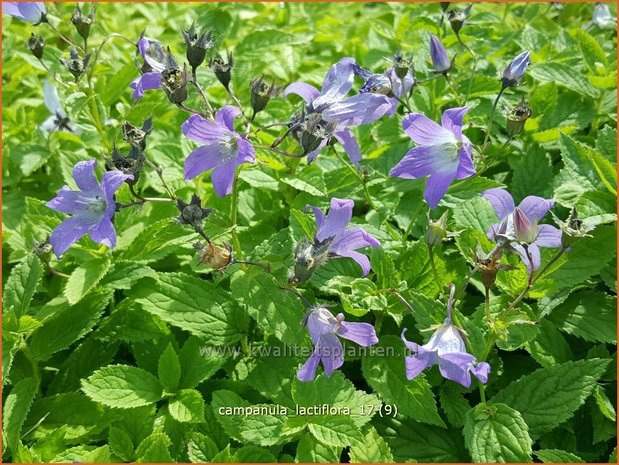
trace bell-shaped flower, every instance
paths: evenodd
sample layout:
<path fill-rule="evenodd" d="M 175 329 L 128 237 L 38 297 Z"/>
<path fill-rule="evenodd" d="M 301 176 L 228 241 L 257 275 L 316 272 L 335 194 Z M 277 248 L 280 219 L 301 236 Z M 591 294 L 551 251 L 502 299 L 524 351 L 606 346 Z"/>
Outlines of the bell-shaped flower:
<path fill-rule="evenodd" d="M 552 248 L 562 247 L 562 231 L 551 225 L 538 223 L 546 214 L 553 205 L 554 201 L 535 196 L 529 196 L 523 199 L 517 208 L 512 197 L 505 189 L 496 188 L 485 191 L 482 196 L 487 199 L 495 210 L 500 222 L 491 226 L 487 233 L 489 239 L 503 238 L 509 242 L 511 247 L 523 260 L 529 272 L 536 270 L 539 266 L 541 261 L 539 247 Z"/>
<path fill-rule="evenodd" d="M 374 327 L 368 323 L 346 322 L 342 313 L 334 317 L 330 311 L 323 307 L 311 308 L 304 320 L 314 346 L 314 351 L 305 363 L 297 372 L 297 378 L 301 381 L 311 381 L 315 378 L 318 365 L 322 362 L 325 372 L 328 377 L 343 364 L 343 347 L 338 337 L 350 340 L 365 348 L 376 344 L 378 340 Z"/>
<path fill-rule="evenodd" d="M 166 56 L 162 46 L 158 41 L 144 37 L 142 37 L 137 44 L 138 49 L 145 62 L 145 72 L 138 78 L 129 85 L 134 90 L 132 98 L 139 99 L 144 96 L 144 91 L 148 90 L 159 89 L 162 85 L 162 73 L 166 67 Z"/>
<path fill-rule="evenodd" d="M 114 196 L 119 187 L 128 179 L 132 179 L 131 175 L 124 174 L 117 170 L 109 171 L 103 174 L 101 184 L 97 180 L 94 173 L 96 165 L 96 160 L 78 162 L 74 167 L 73 176 L 79 190 L 75 191 L 65 186 L 58 192 L 57 196 L 46 204 L 50 208 L 60 212 L 72 215 L 55 228 L 51 235 L 50 240 L 55 254 L 59 257 L 73 244 L 83 236 L 88 233 L 93 241 L 105 245 L 110 248 L 114 248 L 116 244 L 116 233 L 112 221 L 116 208 Z"/>
<path fill-rule="evenodd" d="M 46 108 L 50 111 L 51 115 L 41 124 L 40 129 L 45 132 L 64 131 L 79 134 L 80 130 L 75 124 L 73 124 L 66 114 L 61 103 L 56 89 L 52 84 L 45 80 L 44 87 L 44 101 Z"/>
<path fill-rule="evenodd" d="M 514 86 L 518 84 L 524 75 L 530 63 L 530 51 L 526 51 L 521 53 L 509 63 L 503 72 L 502 79 L 503 87 Z"/>
<path fill-rule="evenodd" d="M 213 122 L 198 115 L 192 115 L 182 126 L 182 131 L 185 136 L 203 145 L 192 151 L 185 161 L 184 166 L 185 181 L 191 179 L 208 170 L 213 169 L 211 178 L 215 192 L 220 197 L 226 196 L 232 192 L 235 170 L 238 165 L 245 163 L 253 163 L 255 159 L 255 153 L 253 145 L 243 136 L 234 131 L 234 121 L 242 112 L 234 106 L 225 106 L 216 113 Z"/>
<path fill-rule="evenodd" d="M 46 7 L 44 2 L 2 2 L 2 13 L 32 23 L 36 25 L 42 22 L 47 21 L 46 16 Z"/>
<path fill-rule="evenodd" d="M 430 54 L 435 73 L 445 73 L 449 71 L 452 67 L 452 63 L 449 58 L 446 50 L 439 38 L 434 35 L 432 35 L 430 39 Z"/>
<path fill-rule="evenodd" d="M 462 132 L 463 119 L 469 107 L 447 109 L 442 116 L 442 127 L 419 112 L 407 115 L 403 120 L 402 125 L 404 130 L 418 146 L 411 149 L 397 165 L 391 170 L 390 175 L 406 179 L 415 179 L 428 177 L 424 191 L 424 198 L 431 208 L 435 208 L 443 197 L 454 179 L 464 179 L 473 175 L 475 171 L 470 151 L 472 146 L 471 142 Z"/>
<path fill-rule="evenodd" d="M 317 207 L 310 206 L 314 213 L 318 229 L 314 238 L 314 243 L 323 246 L 328 245 L 329 257 L 346 257 L 351 258 L 359 264 L 365 277 L 371 269 L 368 257 L 356 250 L 367 246 L 378 247 L 381 243 L 363 229 L 359 227 L 347 227 L 351 219 L 354 201 L 346 199 L 332 198 L 327 216 Z"/>
<path fill-rule="evenodd" d="M 409 341 L 405 338 L 406 328 L 402 332 L 401 337 L 406 347 L 410 350 L 411 354 L 405 357 L 406 378 L 411 380 L 418 376 L 425 369 L 438 364 L 441 375 L 447 379 L 454 381 L 466 387 L 471 385 L 471 372 L 483 383 L 487 382 L 491 366 L 485 362 L 478 363 L 473 355 L 467 353 L 465 343 L 459 329 L 454 325 L 448 316 L 426 344 L 422 345 Z"/>

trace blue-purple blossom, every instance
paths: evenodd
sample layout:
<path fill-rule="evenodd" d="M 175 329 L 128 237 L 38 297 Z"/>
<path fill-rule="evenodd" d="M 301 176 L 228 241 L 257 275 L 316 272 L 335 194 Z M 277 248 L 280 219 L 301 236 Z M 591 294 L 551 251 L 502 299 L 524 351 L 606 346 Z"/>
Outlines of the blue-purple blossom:
<path fill-rule="evenodd" d="M 73 176 L 79 190 L 71 190 L 68 186 L 64 186 L 58 193 L 56 197 L 47 203 L 48 207 L 60 212 L 72 215 L 55 228 L 51 235 L 50 240 L 55 254 L 59 257 L 73 244 L 88 233 L 93 241 L 105 245 L 110 248 L 114 248 L 116 244 L 116 234 L 112 221 L 116 208 L 114 195 L 123 182 L 134 177 L 117 170 L 109 171 L 103 174 L 101 183 L 97 182 L 94 172 L 97 163 L 96 160 L 78 162 L 74 167 Z"/>
<path fill-rule="evenodd" d="M 297 94 L 306 102 L 306 114 L 320 114 L 324 122 L 336 122 L 337 124 L 332 136 L 342 145 L 352 163 L 358 164 L 361 159 L 361 150 L 353 133 L 347 127 L 371 123 L 385 114 L 392 107 L 389 98 L 384 95 L 367 93 L 358 95 L 345 99 L 353 84 L 355 60 L 346 56 L 330 68 L 323 82 L 321 91 L 304 82 L 295 82 L 289 85 L 283 92 L 284 99 L 290 94 Z M 329 142 L 328 138 L 322 141 L 319 146 L 308 154 L 308 161 L 313 161 L 318 154 Z"/>
<path fill-rule="evenodd" d="M 535 196 L 528 196 L 516 207 L 512 196 L 504 189 L 497 188 L 485 191 L 483 195 L 492 205 L 500 221 L 489 228 L 487 234 L 490 239 L 503 238 L 510 242 L 510 248 L 520 255 L 529 272 L 537 269 L 541 261 L 539 247 L 552 248 L 562 247 L 562 232 L 554 226 L 545 224 L 537 224 L 553 205 L 554 201 Z M 526 253 L 530 254 L 530 260 Z"/>
<path fill-rule="evenodd" d="M 383 74 L 375 74 L 370 71 L 359 66 L 355 65 L 353 69 L 356 75 L 360 77 L 365 81 L 359 92 L 361 94 L 368 93 L 384 95 L 390 98 L 390 107 L 385 113 L 386 116 L 392 116 L 395 112 L 399 103 L 399 99 L 406 97 L 414 84 L 414 78 L 410 70 L 406 72 L 403 78 L 399 78 L 394 67 L 391 68 Z"/>
<path fill-rule="evenodd" d="M 406 328 L 402 332 L 401 337 L 406 347 L 411 351 L 411 355 L 405 357 L 406 378 L 411 380 L 418 376 L 425 369 L 438 364 L 441 375 L 447 379 L 454 381 L 468 388 L 471 383 L 471 372 L 483 383 L 487 383 L 489 373 L 491 369 L 490 365 L 485 362 L 478 363 L 473 355 L 467 353 L 465 343 L 459 329 L 452 322 L 448 316 L 426 344 L 422 345 L 409 341 L 405 338 Z"/>
<path fill-rule="evenodd" d="M 445 73 L 451 69 L 452 63 L 449 58 L 446 50 L 439 38 L 434 35 L 431 35 L 430 42 L 430 53 L 433 66 L 435 72 L 440 73 Z"/>
<path fill-rule="evenodd" d="M 225 106 L 218 111 L 213 122 L 198 115 L 192 115 L 182 126 L 182 131 L 185 136 L 203 145 L 192 151 L 185 161 L 184 168 L 185 180 L 191 179 L 212 168 L 211 179 L 216 194 L 221 197 L 228 195 L 232 192 L 235 170 L 237 166 L 243 163 L 253 163 L 255 159 L 255 153 L 253 145 L 247 140 L 246 136 L 239 135 L 234 129 L 234 119 L 240 115 L 241 111 L 233 106 Z"/>
<path fill-rule="evenodd" d="M 81 130 L 75 126 L 67 116 L 62 106 L 56 89 L 52 84 L 45 80 L 44 87 L 44 101 L 46 108 L 50 111 L 51 115 L 41 124 L 40 129 L 45 132 L 64 131 L 78 134 Z"/>
<path fill-rule="evenodd" d="M 428 178 L 424 191 L 424 198 L 431 208 L 435 208 L 446 193 L 451 182 L 455 179 L 462 179 L 470 177 L 476 172 L 470 153 L 472 143 L 462 132 L 463 119 L 469 108 L 465 107 L 447 109 L 442 116 L 442 127 L 419 112 L 405 116 L 402 122 L 403 129 L 418 146 L 411 149 L 397 165 L 391 171 L 389 175 L 407 179 Z"/>
<path fill-rule="evenodd" d="M 352 212 L 354 205 L 354 201 L 347 199 L 332 198 L 329 211 L 326 217 L 322 211 L 317 207 L 313 206 L 308 206 L 313 210 L 318 228 L 313 241 L 317 244 L 329 244 L 328 249 L 329 257 L 346 257 L 351 258 L 359 264 L 365 277 L 371 269 L 368 257 L 355 250 L 369 246 L 376 247 L 380 245 L 379 241 L 369 234 L 363 229 L 359 227 L 355 227 L 347 228 L 352 216 Z"/>
<path fill-rule="evenodd" d="M 44 2 L 2 2 L 2 13 L 31 23 L 38 24 L 46 20 L 46 7 Z"/>
<path fill-rule="evenodd" d="M 301 381 L 311 381 L 315 378 L 318 365 L 322 361 L 325 372 L 328 377 L 343 364 L 343 348 L 338 336 L 352 341 L 363 347 L 368 347 L 377 343 L 378 339 L 374 327 L 368 323 L 344 322 L 344 315 L 340 312 L 335 318 L 330 311 L 323 307 L 316 307 L 311 309 L 306 317 L 306 326 L 314 345 L 314 351 L 302 367 L 297 371 L 297 378 Z"/>
<path fill-rule="evenodd" d="M 132 98 L 139 99 L 144 95 L 144 91 L 149 90 L 157 89 L 161 88 L 162 82 L 162 73 L 165 69 L 165 64 L 166 60 L 165 53 L 162 46 L 158 41 L 144 37 L 142 37 L 137 44 L 138 49 L 145 62 L 147 70 L 138 78 L 129 85 L 134 90 Z"/>
<path fill-rule="evenodd" d="M 509 63 L 503 72 L 502 77 L 503 86 L 505 87 L 514 86 L 518 84 L 524 75 L 528 66 L 530 63 L 530 51 L 526 51 L 521 53 Z"/>

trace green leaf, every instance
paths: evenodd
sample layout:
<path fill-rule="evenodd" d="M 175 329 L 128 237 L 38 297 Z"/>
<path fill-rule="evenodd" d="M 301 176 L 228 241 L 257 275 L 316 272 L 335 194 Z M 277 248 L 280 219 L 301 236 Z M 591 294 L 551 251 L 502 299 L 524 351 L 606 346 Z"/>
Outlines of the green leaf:
<path fill-rule="evenodd" d="M 605 52 L 596 39 L 583 29 L 579 28 L 576 32 L 576 38 L 584 60 L 591 72 L 597 74 L 597 68 L 596 63 L 601 63 L 606 69 L 608 66 L 608 61 Z"/>
<path fill-rule="evenodd" d="M 594 393 L 594 397 L 597 405 L 601 413 L 607 418 L 613 422 L 616 422 L 616 412 L 614 407 L 612 403 L 606 394 L 602 386 L 598 385 L 595 389 Z"/>
<path fill-rule="evenodd" d="M 174 398 L 170 400 L 168 407 L 171 416 L 176 420 L 183 423 L 199 423 L 204 421 L 204 400 L 199 392 L 193 389 L 186 389 L 178 392 Z"/>
<path fill-rule="evenodd" d="M 236 462 L 241 463 L 275 463 L 279 460 L 268 450 L 264 448 L 259 447 L 250 445 L 239 448 L 236 452 L 234 458 Z"/>
<path fill-rule="evenodd" d="M 565 338 L 555 325 L 545 319 L 538 322 L 539 328 L 539 332 L 535 340 L 527 342 L 526 349 L 537 362 L 544 367 L 547 367 L 569 361 L 574 358 L 570 347 Z"/>
<path fill-rule="evenodd" d="M 560 63 L 545 62 L 535 64 L 529 67 L 528 73 L 535 79 L 544 83 L 553 82 L 559 85 L 563 86 L 580 94 L 596 98 L 598 92 L 592 87 L 584 76 L 576 71 L 573 67 Z"/>
<path fill-rule="evenodd" d="M 531 462 L 532 441 L 528 433 L 528 427 L 519 412 L 502 403 L 495 403 L 489 404 L 481 403 L 467 413 L 464 429 L 465 442 L 473 460 L 477 462 Z"/>
<path fill-rule="evenodd" d="M 12 269 L 4 287 L 3 295 L 2 299 L 4 312 L 9 311 L 12 307 L 18 320 L 23 314 L 25 314 L 36 291 L 42 275 L 42 266 L 40 260 L 33 254 L 29 254 L 19 263 Z"/>
<path fill-rule="evenodd" d="M 158 378 L 164 390 L 169 393 L 175 392 L 178 387 L 181 375 L 181 367 L 179 358 L 170 342 L 159 359 L 158 364 Z"/>
<path fill-rule="evenodd" d="M 493 398 L 493 402 L 504 403 L 519 411 L 529 428 L 531 436 L 536 437 L 551 430 L 572 416 L 576 410 L 594 390 L 597 381 L 603 373 L 610 360 L 596 359 L 574 361 L 546 368 L 542 368 L 522 377 L 497 393 Z"/>
<path fill-rule="evenodd" d="M 296 461 L 299 463 L 336 463 L 340 461 L 341 448 L 337 447 L 328 446 L 321 443 L 308 433 L 304 433 L 298 443 L 297 448 Z"/>
<path fill-rule="evenodd" d="M 313 436 L 320 442 L 328 446 L 339 447 L 343 447 L 362 444 L 363 440 L 363 436 L 359 428 L 350 417 L 335 415 L 325 415 L 323 416 L 312 416 L 308 425 L 308 429 Z"/>
<path fill-rule="evenodd" d="M 192 463 L 198 463 L 211 462 L 212 460 L 218 452 L 217 446 L 213 440 L 204 434 L 197 432 L 189 432 L 189 439 L 187 445 L 187 452 L 189 459 Z"/>
<path fill-rule="evenodd" d="M 445 426 L 438 413 L 436 403 L 431 389 L 423 374 L 411 380 L 407 380 L 405 375 L 404 350 L 402 341 L 394 336 L 383 336 L 377 345 L 373 347 L 375 355 L 369 354 L 362 359 L 362 372 L 369 385 L 380 395 L 385 403 L 397 405 L 399 413 L 412 419 L 434 425 Z"/>
<path fill-rule="evenodd" d="M 612 343 L 616 345 L 617 339 L 616 328 L 617 324 L 616 299 L 595 291 L 584 291 L 570 295 L 566 301 L 554 308 L 549 318 L 559 329 L 565 332 L 582 338 L 588 341 Z"/>
<path fill-rule="evenodd" d="M 460 427 L 464 426 L 465 418 L 466 413 L 471 409 L 470 404 L 465 398 L 460 387 L 457 386 L 453 383 L 447 383 L 442 386 L 440 392 L 440 401 L 441 407 L 446 414 L 449 421 L 453 426 Z"/>
<path fill-rule="evenodd" d="M 249 34 L 235 47 L 235 55 L 247 57 L 260 57 L 264 55 L 265 50 L 270 50 L 274 47 L 280 47 L 286 45 L 304 45 L 309 43 L 310 37 L 299 34 L 293 34 L 275 29 L 256 31 Z"/>
<path fill-rule="evenodd" d="M 153 223 L 146 227 L 126 248 L 115 251 L 118 257 L 124 260 L 133 261 L 153 262 L 171 253 L 179 248 L 179 246 L 184 245 L 194 237 L 192 230 L 170 219 L 165 219 Z"/>
<path fill-rule="evenodd" d="M 181 370 L 181 374 L 179 386 L 182 388 L 192 388 L 196 386 L 213 375 L 226 362 L 226 357 L 219 355 L 215 350 L 210 353 L 205 353 L 206 348 L 200 340 L 194 336 L 188 338 L 180 351 L 179 357 Z"/>
<path fill-rule="evenodd" d="M 134 448 L 133 444 L 129 435 L 122 429 L 111 426 L 109 433 L 109 441 L 108 441 L 111 451 L 123 461 L 130 462 L 133 456 Z"/>
<path fill-rule="evenodd" d="M 546 449 L 542 450 L 533 452 L 542 463 L 584 463 L 586 462 L 576 455 L 566 451 L 555 449 Z"/>
<path fill-rule="evenodd" d="M 136 367 L 124 365 L 110 365 L 97 370 L 89 377 L 82 381 L 82 391 L 90 398 L 109 407 L 126 409 L 148 405 L 160 401 L 162 394 L 162 388 L 158 380 L 150 373 L 145 370 Z"/>
<path fill-rule="evenodd" d="M 373 427 L 369 427 L 364 435 L 363 443 L 359 445 L 354 445 L 350 447 L 349 454 L 351 463 L 392 463 L 394 460 L 393 455 L 387 443 L 378 433 Z"/>
<path fill-rule="evenodd" d="M 116 260 L 108 272 L 100 282 L 99 285 L 106 289 L 111 289 L 115 290 L 120 289 L 127 290 L 131 288 L 136 282 L 145 277 L 157 278 L 157 274 L 155 270 L 146 265 L 129 261 Z"/>
<path fill-rule="evenodd" d="M 319 197 L 325 197 L 327 193 L 326 187 L 322 172 L 319 167 L 314 164 L 306 166 L 293 177 L 282 178 L 282 182 L 300 191 L 305 192 L 311 195 Z"/>
<path fill-rule="evenodd" d="M 173 461 L 171 457 L 168 449 L 171 444 L 171 440 L 166 434 L 160 433 L 153 433 L 142 441 L 138 446 L 135 453 L 137 463 L 168 463 Z"/>
<path fill-rule="evenodd" d="M 459 205 L 454 211 L 454 219 L 457 226 L 461 228 L 475 230 L 482 233 L 486 233 L 490 226 L 498 222 L 496 214 L 488 201 L 480 196 L 475 196 Z"/>
<path fill-rule="evenodd" d="M 279 188 L 279 182 L 274 178 L 260 169 L 246 169 L 241 171 L 239 175 L 239 179 L 241 179 L 254 188 L 259 189 L 263 189 L 277 191 Z"/>
<path fill-rule="evenodd" d="M 111 260 L 107 257 L 103 257 L 82 262 L 79 267 L 74 270 L 68 279 L 63 293 L 71 305 L 74 305 L 82 299 L 105 275 L 111 266 Z"/>
<path fill-rule="evenodd" d="M 171 325 L 185 330 L 194 335 L 204 338 L 204 345 L 224 345 L 238 341 L 242 335 L 240 327 L 244 325 L 243 311 L 234 305 L 230 296 L 227 292 L 207 281 L 182 273 L 160 273 L 157 281 L 145 280 L 139 287 L 132 290 L 132 297 L 147 311 Z"/>
<path fill-rule="evenodd" d="M 8 447 L 13 451 L 15 451 L 20 441 L 22 427 L 38 389 L 38 382 L 33 378 L 24 378 L 14 386 L 4 402 L 3 417 L 3 438 Z"/>

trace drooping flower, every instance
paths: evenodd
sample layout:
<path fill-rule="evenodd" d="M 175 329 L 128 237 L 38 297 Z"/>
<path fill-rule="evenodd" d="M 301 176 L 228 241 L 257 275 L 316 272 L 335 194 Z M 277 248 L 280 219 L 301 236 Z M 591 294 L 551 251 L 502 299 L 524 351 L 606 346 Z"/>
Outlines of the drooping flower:
<path fill-rule="evenodd" d="M 381 243 L 363 229 L 359 227 L 347 228 L 352 216 L 354 204 L 353 200 L 332 198 L 327 216 L 318 207 L 308 206 L 314 213 L 318 229 L 314 237 L 313 249 L 317 251 L 327 249 L 329 257 L 346 257 L 351 258 L 359 264 L 365 277 L 371 269 L 368 257 L 356 250 L 367 246 L 378 247 Z"/>
<path fill-rule="evenodd" d="M 237 166 L 243 163 L 253 163 L 255 159 L 255 153 L 253 145 L 243 136 L 234 131 L 234 119 L 242 113 L 238 108 L 231 106 L 225 106 L 218 111 L 213 121 L 207 120 L 198 115 L 192 115 L 182 126 L 182 133 L 192 140 L 204 144 L 192 152 L 185 161 L 184 168 L 185 180 L 193 179 L 200 174 L 213 168 L 211 178 L 216 194 L 221 197 L 231 193 L 233 185 L 235 170 Z"/>
<path fill-rule="evenodd" d="M 452 66 L 452 62 L 450 61 L 445 48 L 439 38 L 434 35 L 432 35 L 430 39 L 430 53 L 433 66 L 435 72 L 440 73 L 445 73 L 450 70 Z"/>
<path fill-rule="evenodd" d="M 316 148 L 308 153 L 308 161 L 313 161 L 318 154 L 329 142 L 332 136 L 341 144 L 352 162 L 357 165 L 361 158 L 361 151 L 355 137 L 348 127 L 371 123 L 385 114 L 391 107 L 389 99 L 384 95 L 367 93 L 358 95 L 345 99 L 353 84 L 355 60 L 346 56 L 330 68 L 323 82 L 321 91 L 304 82 L 295 82 L 289 85 L 283 92 L 284 99 L 291 94 L 299 95 L 306 102 L 306 108 L 302 116 L 304 120 L 296 122 L 297 126 L 301 126 L 306 118 L 313 118 L 313 115 L 320 115 L 320 120 L 314 126 L 320 127 L 333 125 L 334 129 L 330 134 L 328 130 Z M 300 140 L 302 133 L 298 131 L 292 131 L 293 136 Z"/>
<path fill-rule="evenodd" d="M 502 81 L 503 87 L 516 86 L 520 81 L 524 75 L 528 66 L 530 63 L 530 51 L 524 51 L 512 60 L 502 73 Z"/>
<path fill-rule="evenodd" d="M 473 355 L 467 353 L 465 343 L 460 330 L 452 322 L 451 313 L 454 304 L 453 297 L 455 288 L 453 285 L 447 309 L 447 316 L 426 344 L 422 345 L 409 341 L 405 338 L 406 328 L 402 331 L 401 337 L 406 347 L 411 351 L 411 355 L 405 356 L 406 378 L 412 380 L 428 367 L 438 364 L 441 375 L 466 387 L 471 385 L 471 372 L 483 383 L 487 382 L 491 366 L 485 362 L 478 363 Z"/>
<path fill-rule="evenodd" d="M 510 246 L 522 259 L 530 272 L 538 268 L 541 260 L 539 247 L 552 248 L 562 247 L 562 232 L 552 225 L 538 223 L 554 204 L 554 200 L 548 200 L 535 196 L 528 196 L 516 207 L 512 196 L 504 189 L 497 188 L 485 191 L 483 195 L 493 207 L 501 223 L 492 225 L 486 234 L 491 240 L 500 237 L 510 242 Z M 530 259 L 526 253 L 530 254 Z"/>
<path fill-rule="evenodd" d="M 37 25 L 43 22 L 47 21 L 46 14 L 46 7 L 44 2 L 2 2 L 2 13 Z"/>
<path fill-rule="evenodd" d="M 134 90 L 133 95 L 133 99 L 139 99 L 143 97 L 144 91 L 149 90 L 157 89 L 161 88 L 162 82 L 162 73 L 166 67 L 166 59 L 164 50 L 160 42 L 146 37 L 141 37 L 137 44 L 138 49 L 145 62 L 142 75 L 131 83 L 130 86 Z"/>
<path fill-rule="evenodd" d="M 377 343 L 378 339 L 374 327 L 368 323 L 344 322 L 344 315 L 340 312 L 335 318 L 330 311 L 323 307 L 316 307 L 311 309 L 305 319 L 305 323 L 314 345 L 314 351 L 302 367 L 297 371 L 297 378 L 301 381 L 311 381 L 315 378 L 318 365 L 322 361 L 325 372 L 328 377 L 343 364 L 343 348 L 338 336 L 352 341 L 363 347 L 368 347 Z"/>
<path fill-rule="evenodd" d="M 112 221 L 116 208 L 114 197 L 115 193 L 124 181 L 133 177 L 117 170 L 105 172 L 100 184 L 94 174 L 96 160 L 78 162 L 74 167 L 73 176 L 79 190 L 75 191 L 65 186 L 58 192 L 57 196 L 46 204 L 50 208 L 73 216 L 60 223 L 52 233 L 50 239 L 55 254 L 59 257 L 73 244 L 83 236 L 88 233 L 93 241 L 113 248 L 116 244 L 116 234 Z"/>
<path fill-rule="evenodd" d="M 418 146 L 411 149 L 397 165 L 391 171 L 389 175 L 409 179 L 428 178 L 424 191 L 424 198 L 431 208 L 435 208 L 445 194 L 449 186 L 454 179 L 464 179 L 473 175 L 475 171 L 470 151 L 472 146 L 470 141 L 462 132 L 463 117 L 469 109 L 468 107 L 447 109 L 442 116 L 442 127 L 436 123 L 420 113 L 412 113 L 404 118 L 402 124 L 404 130 Z"/>
<path fill-rule="evenodd" d="M 56 88 L 52 84 L 45 80 L 44 87 L 44 102 L 51 115 L 41 124 L 40 129 L 45 132 L 64 131 L 78 134 L 81 130 L 70 121 L 62 107 Z"/>

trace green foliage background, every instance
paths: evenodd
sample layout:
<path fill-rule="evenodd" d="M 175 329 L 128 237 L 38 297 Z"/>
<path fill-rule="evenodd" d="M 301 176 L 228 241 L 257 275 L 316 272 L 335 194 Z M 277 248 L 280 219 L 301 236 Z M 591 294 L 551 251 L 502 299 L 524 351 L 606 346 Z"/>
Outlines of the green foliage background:
<path fill-rule="evenodd" d="M 356 129 L 363 153 L 362 172 L 325 150 L 312 166 L 258 150 L 257 165 L 245 167 L 240 176 L 238 236 L 244 258 L 271 263 L 272 277 L 255 268 L 233 265 L 220 274 L 196 266 L 193 244 L 199 236 L 173 219 L 179 214 L 172 204 L 152 203 L 116 214 L 119 245 L 111 251 L 84 238 L 53 266 L 70 277 L 50 276 L 31 251 L 64 217 L 44 206 L 64 184 L 73 185 L 71 170 L 76 161 L 107 157 L 114 142 L 122 146 L 120 124 L 155 117 L 147 155 L 164 169 L 163 176 L 182 199 L 196 192 L 214 212 L 205 223 L 205 231 L 220 243 L 231 242 L 230 198 L 215 198 L 208 176 L 182 182 L 182 163 L 192 147 L 178 127 L 188 116 L 169 103 L 163 93 L 151 91 L 135 103 L 128 85 L 137 75 L 134 46 L 116 37 L 104 44 L 94 68 L 77 85 L 57 61 L 68 49 L 44 24 L 36 28 L 48 41 L 43 60 L 55 76 L 66 112 L 84 129 L 80 135 L 57 132 L 48 137 L 37 128 L 49 116 L 42 99 L 43 80 L 53 78 L 23 46 L 34 27 L 3 16 L 3 200 L 3 461 L 147 461 L 267 461 L 451 461 L 616 461 L 616 29 L 588 28 L 594 4 L 476 4 L 460 36 L 478 57 L 477 67 L 444 21 L 441 27 L 439 4 L 100 3 L 88 47 L 94 52 L 110 33 L 120 33 L 136 42 L 141 31 L 171 47 L 179 59 L 185 54 L 179 30 L 192 22 L 214 29 L 219 50 L 235 50 L 233 88 L 244 106 L 249 104 L 249 80 L 263 74 L 283 84 L 301 80 L 319 85 L 327 69 L 343 56 L 352 56 L 364 67 L 382 73 L 396 49 L 414 56 L 418 80 L 429 77 L 429 34 L 439 34 L 456 64 L 451 76 L 459 93 L 469 93 L 465 132 L 475 144 L 481 144 L 501 71 L 520 50 L 532 50 L 532 63 L 521 87 L 507 91 L 500 105 L 513 106 L 525 95 L 534 113 L 521 136 L 480 176 L 454 184 L 432 218 L 450 208 L 450 230 L 461 233 L 436 251 L 438 284 L 433 277 L 423 236 L 428 221 L 421 193 L 425 182 L 388 178 L 387 173 L 412 145 L 401 129 L 402 114 Z M 469 390 L 443 379 L 435 367 L 410 382 L 404 376 L 403 348 L 398 336 L 406 326 L 409 340 L 427 341 L 427 329 L 444 319 L 444 285 L 463 286 L 477 243 L 490 250 L 484 232 L 497 218 L 479 193 L 504 185 L 518 201 L 530 194 L 556 199 L 553 211 L 563 220 L 574 206 L 582 219 L 598 226 L 539 278 L 513 321 L 498 321 L 507 328 L 487 357 L 492 369 L 483 404 L 475 382 Z M 370 251 L 373 272 L 365 279 L 350 260 L 330 260 L 302 289 L 311 301 L 327 301 L 351 320 L 382 321 L 379 346 L 395 350 L 395 356 L 351 358 L 329 379 L 321 373 L 313 383 L 300 383 L 294 376 L 303 358 L 245 355 L 240 347 L 273 348 L 285 345 L 312 346 L 302 326 L 303 304 L 277 287 L 289 277 L 294 244 L 312 232 L 313 222 L 301 212 L 306 203 L 326 207 L 331 197 L 355 199 L 354 221 L 380 240 L 383 247 Z M 468 350 L 481 359 L 489 339 L 482 284 L 474 277 L 456 313 L 457 321 L 468 333 Z M 324 405 L 373 408 L 373 414 L 297 417 L 291 415 L 221 416 L 218 407 L 272 404 Z M 444 109 L 459 105 L 455 94 L 442 79 L 425 82 L 414 89 L 411 106 L 436 121 Z M 502 273 L 490 299 L 497 315 L 526 285 L 527 273 L 517 257 L 508 257 L 517 270 Z M 299 106 L 295 100 L 274 99 L 254 125 L 285 121 Z M 77 39 L 70 22 L 72 4 L 49 5 L 51 21 L 66 35 Z M 206 66 L 197 75 L 215 104 L 232 104 Z M 489 157 L 497 154 L 506 138 L 504 116 L 497 114 Z M 139 190 L 153 196 L 166 194 L 154 172 L 146 170 Z M 200 349 L 217 346 L 239 349 L 226 357 L 202 357 Z M 276 128 L 260 132 L 261 143 L 268 144 L 279 134 Z M 392 292 L 397 289 L 414 307 L 413 315 Z M 132 199 L 124 186 L 117 199 L 125 204 Z M 198 108 L 200 99 L 194 94 L 187 103 Z M 398 415 L 382 415 L 395 404 Z M 555 253 L 545 249 L 543 263 Z"/>

